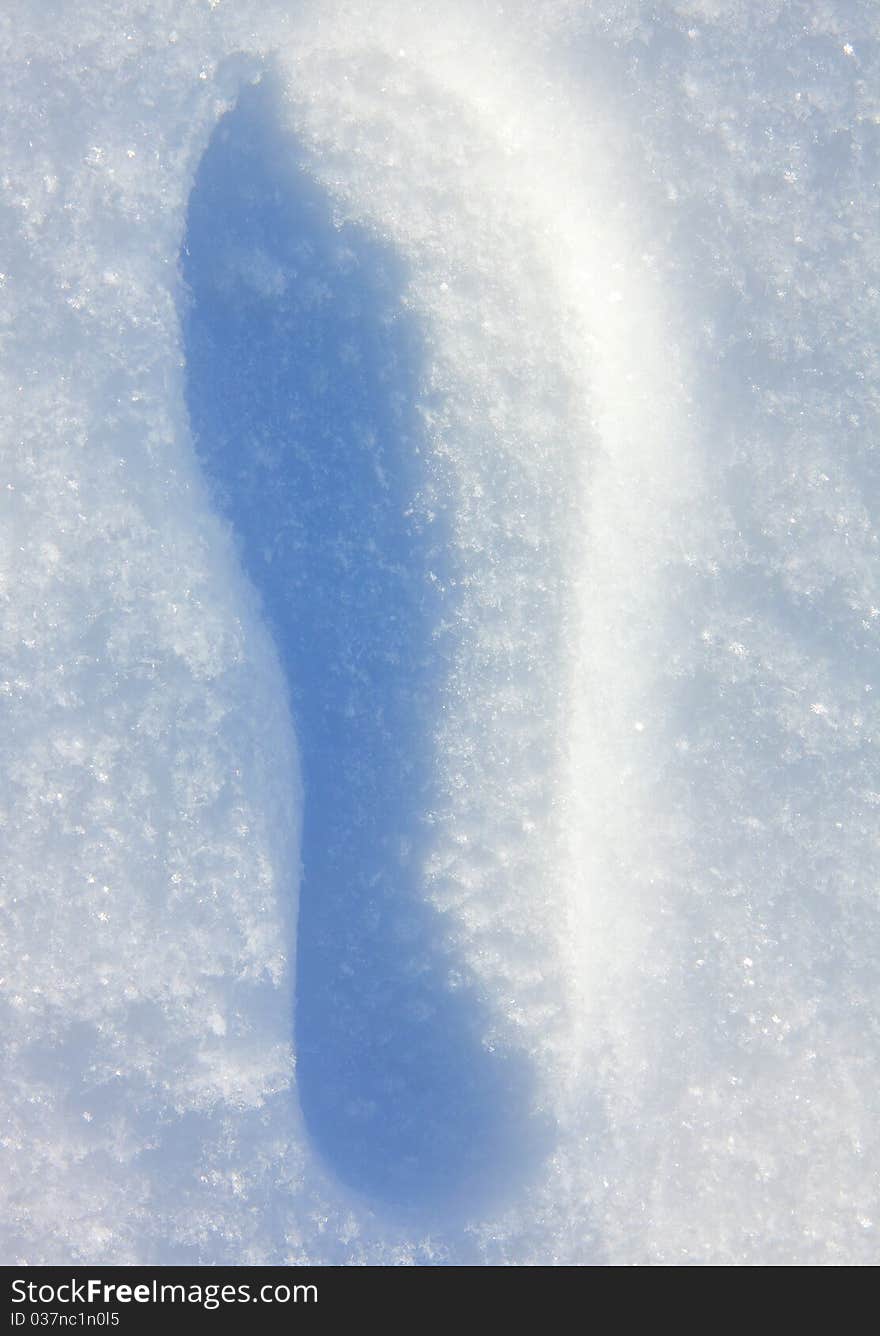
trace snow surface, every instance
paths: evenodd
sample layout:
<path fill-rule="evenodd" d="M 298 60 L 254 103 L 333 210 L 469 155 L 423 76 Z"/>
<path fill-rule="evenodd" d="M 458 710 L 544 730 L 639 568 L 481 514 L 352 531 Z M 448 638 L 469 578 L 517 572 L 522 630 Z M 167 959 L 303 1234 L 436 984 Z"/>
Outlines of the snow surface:
<path fill-rule="evenodd" d="M 867 0 L 545 0 L 456 3 L 30 0 L 1 15 L 2 643 L 2 1261 L 871 1265 L 877 1254 L 880 1082 L 878 404 L 880 12 Z"/>

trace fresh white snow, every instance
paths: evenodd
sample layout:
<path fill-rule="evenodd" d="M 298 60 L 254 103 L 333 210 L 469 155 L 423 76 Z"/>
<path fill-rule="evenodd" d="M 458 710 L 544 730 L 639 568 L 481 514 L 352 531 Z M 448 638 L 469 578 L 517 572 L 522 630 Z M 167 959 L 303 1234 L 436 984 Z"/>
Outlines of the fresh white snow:
<path fill-rule="evenodd" d="M 547 0 L 406 5 L 388 0 L 29 2 L 0 17 L 2 646 L 1 1233 L 3 1262 L 870 1264 L 877 1261 L 880 991 L 877 437 L 879 14 L 869 0 Z"/>

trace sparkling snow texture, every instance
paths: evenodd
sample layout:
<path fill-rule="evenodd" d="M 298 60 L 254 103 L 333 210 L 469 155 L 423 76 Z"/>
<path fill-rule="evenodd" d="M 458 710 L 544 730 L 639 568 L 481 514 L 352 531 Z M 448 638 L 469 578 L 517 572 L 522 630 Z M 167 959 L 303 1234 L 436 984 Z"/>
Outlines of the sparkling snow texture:
<path fill-rule="evenodd" d="M 2 1261 L 13 1262 L 864 1264 L 878 1260 L 880 875 L 878 441 L 880 15 L 869 0 L 544 0 L 462 3 L 31 0 L 0 17 L 2 436 L 2 941 Z"/>

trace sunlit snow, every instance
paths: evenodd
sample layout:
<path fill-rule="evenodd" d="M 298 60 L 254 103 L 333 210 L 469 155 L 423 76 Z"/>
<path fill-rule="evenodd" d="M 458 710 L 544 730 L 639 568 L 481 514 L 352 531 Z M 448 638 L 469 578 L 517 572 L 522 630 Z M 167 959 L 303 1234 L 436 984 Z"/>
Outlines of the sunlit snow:
<path fill-rule="evenodd" d="M 28 0 L 0 15 L 0 277 L 2 837 L 0 1262 L 732 1265 L 876 1264 L 880 1183 L 880 542 L 878 536 L 880 13 L 870 0 L 440 0 L 430 7 L 385 0 Z"/>

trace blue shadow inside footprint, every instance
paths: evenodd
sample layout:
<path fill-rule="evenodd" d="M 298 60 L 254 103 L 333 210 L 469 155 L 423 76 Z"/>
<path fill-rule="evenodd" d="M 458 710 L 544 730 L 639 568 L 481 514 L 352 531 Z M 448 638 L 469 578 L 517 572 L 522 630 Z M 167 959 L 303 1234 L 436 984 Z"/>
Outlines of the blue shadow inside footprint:
<path fill-rule="evenodd" d="M 300 748 L 305 798 L 298 933 L 296 1029 L 299 1095 L 312 1138 L 334 1172 L 359 1190 L 405 1206 L 476 1201 L 518 1179 L 544 1147 L 544 1129 L 528 1116 L 528 1074 L 521 1060 L 481 1044 L 485 1017 L 445 939 L 439 917 L 419 892 L 432 800 L 432 741 L 450 647 L 438 629 L 452 619 L 448 533 L 425 500 L 427 444 L 418 408 L 423 357 L 418 327 L 402 301 L 407 276 L 395 254 L 364 230 L 334 221 L 330 202 L 297 162 L 295 144 L 279 130 L 270 82 L 249 88 L 219 125 L 205 155 L 191 196 L 182 264 L 188 295 L 184 319 L 188 405 L 199 454 L 217 503 L 237 529 L 243 563 L 262 601 L 287 673 Z"/>

